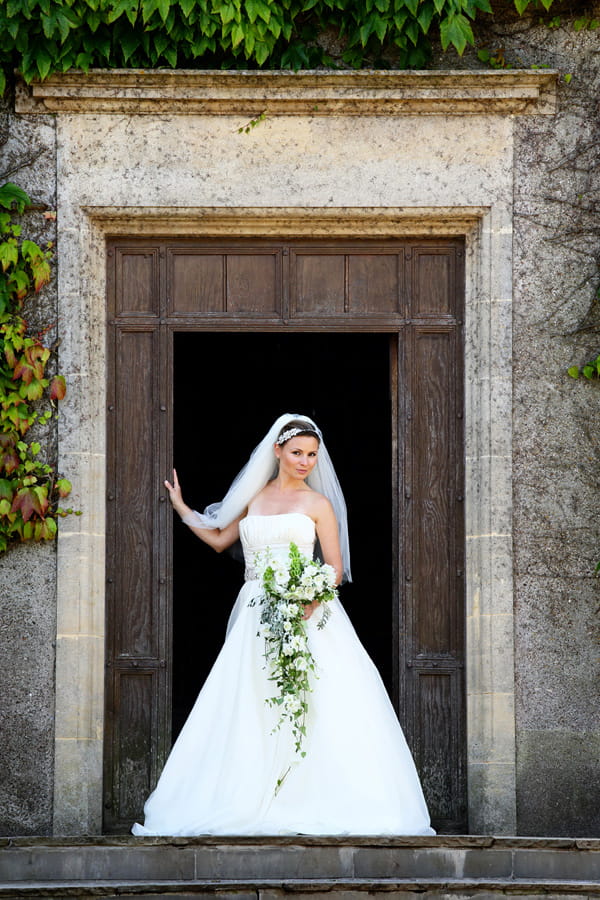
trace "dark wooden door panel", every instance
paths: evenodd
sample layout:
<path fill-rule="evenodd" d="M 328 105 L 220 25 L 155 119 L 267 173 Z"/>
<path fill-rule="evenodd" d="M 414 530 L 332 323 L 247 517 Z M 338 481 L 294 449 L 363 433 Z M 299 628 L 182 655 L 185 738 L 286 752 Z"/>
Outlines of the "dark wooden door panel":
<path fill-rule="evenodd" d="M 158 723 L 158 708 L 161 692 L 161 670 L 154 668 L 116 671 L 114 682 L 114 750 L 120 762 L 115 771 L 114 795 L 118 812 L 117 824 L 127 825 L 139 820 L 143 813 L 143 802 L 157 777 L 157 756 L 153 745 Z"/>
<path fill-rule="evenodd" d="M 291 267 L 291 315 L 298 317 L 308 316 L 312 317 L 321 315 L 330 316 L 343 315 L 346 309 L 346 273 L 345 256 L 338 253 L 292 252 Z"/>
<path fill-rule="evenodd" d="M 373 319 L 381 318 L 396 320 L 403 312 L 404 248 L 387 249 L 381 246 L 370 252 L 349 247 L 323 248 L 298 247 L 290 249 L 290 318 L 335 317 Z"/>
<path fill-rule="evenodd" d="M 129 324 L 138 317 L 132 315 L 111 326 L 109 366 L 112 372 L 108 406 L 108 442 L 110 462 L 107 475 L 107 605 L 105 770 L 104 779 L 105 827 L 107 831 L 126 831 L 142 811 L 141 804 L 153 786 L 168 749 L 169 734 L 164 725 L 169 715 L 168 626 L 167 580 L 165 576 L 165 522 L 157 498 L 157 486 L 164 468 L 164 443 L 161 439 L 161 418 L 166 411 L 162 373 L 161 330 L 158 324 Z M 153 267 L 135 270 L 136 279 L 145 270 L 148 283 L 137 291 L 151 300 L 152 307 L 158 309 L 158 281 Z"/>
<path fill-rule="evenodd" d="M 145 318 L 159 316 L 159 293 L 158 288 L 159 256 L 157 248 L 140 248 L 124 247 L 116 249 L 116 266 L 114 315 L 130 318 Z"/>
<path fill-rule="evenodd" d="M 411 313 L 414 317 L 429 316 L 438 319 L 443 316 L 456 314 L 456 307 L 461 301 L 461 295 L 455 291 L 456 277 L 456 250 L 452 248 L 428 247 L 415 247 L 412 251 L 412 308 Z"/>
<path fill-rule="evenodd" d="M 457 746 L 464 737 L 456 711 L 461 689 L 461 671 L 453 668 L 440 668 L 419 669 L 412 668 L 409 680 L 414 706 L 412 718 L 414 725 L 412 744 L 416 764 L 420 774 L 432 818 L 447 830 L 459 830 L 466 818 L 466 798 L 464 790 L 465 775 L 464 771 L 463 754 L 457 753 Z"/>
<path fill-rule="evenodd" d="M 395 518 L 389 531 L 395 541 L 394 588 L 394 693 L 407 738 L 415 756 L 435 825 L 443 830 L 466 831 L 464 655 L 463 392 L 462 356 L 463 250 L 459 240 L 309 241 L 113 240 L 108 249 L 110 363 L 107 572 L 107 666 L 105 782 L 106 830 L 127 831 L 160 772 L 170 743 L 170 664 L 171 642 L 170 515 L 160 486 L 171 461 L 172 330 L 381 330 L 394 336 L 391 395 L 396 398 L 392 424 L 395 452 L 392 472 Z"/>
<path fill-rule="evenodd" d="M 274 248 L 261 252 L 240 252 L 240 247 L 223 248 L 212 245 L 208 247 L 196 246 L 183 248 L 171 247 L 167 248 L 166 273 L 166 315 L 187 318 L 190 322 L 208 317 L 273 318 L 282 315 L 281 250 Z"/>
<path fill-rule="evenodd" d="M 248 254 L 240 255 L 232 253 L 227 256 L 226 266 L 227 278 L 227 296 L 226 311 L 233 315 L 251 315 L 272 316 L 281 314 L 281 290 L 279 274 L 280 262 L 276 254 Z"/>
<path fill-rule="evenodd" d="M 168 252 L 167 260 L 168 296 L 168 314 L 186 317 L 204 316 L 208 314 L 222 314 L 226 311 L 225 288 L 225 258 L 223 254 L 170 248 Z"/>
<path fill-rule="evenodd" d="M 350 314 L 372 316 L 387 315 L 392 316 L 402 314 L 402 302 L 401 289 L 403 274 L 403 254 L 382 254 L 355 254 L 347 256 L 348 278 L 348 310 Z"/>
<path fill-rule="evenodd" d="M 466 820 L 466 804 L 464 676 L 465 633 L 464 622 L 464 505 L 462 328 L 462 251 L 456 247 L 410 247 L 412 277 L 409 282 L 410 311 L 417 321 L 405 330 L 404 362 L 406 431 L 403 463 L 404 480 L 403 535 L 405 574 L 404 630 L 400 637 L 400 657 L 405 661 L 404 682 L 401 694 L 406 704 L 407 737 L 415 755 L 431 814 L 437 828 L 446 831 L 464 831 Z"/>
<path fill-rule="evenodd" d="M 156 533 L 152 502 L 159 473 L 156 468 L 157 454 L 151 450 L 155 445 L 154 415 L 157 408 L 156 387 L 157 374 L 155 361 L 158 357 L 158 331 L 119 331 L 116 337 L 116 362 L 120 375 L 114 412 L 114 454 L 119 476 L 110 494 L 109 503 L 115 510 L 119 534 L 118 552 L 128 564 L 115 566 L 113 581 L 115 597 L 119 612 L 115 620 L 115 657 L 156 657 L 159 634 L 158 598 L 154 589 L 157 582 L 157 555 L 160 539 Z"/>
<path fill-rule="evenodd" d="M 412 477 L 413 481 L 411 513 L 414 537 L 411 573 L 415 603 L 412 653 L 419 655 L 446 655 L 457 652 L 457 611 L 455 600 L 456 561 L 454 539 L 459 491 L 455 482 L 456 463 L 453 448 L 456 413 L 454 408 L 456 396 L 453 336 L 451 330 L 437 331 L 414 329 L 413 334 L 413 384 Z"/>

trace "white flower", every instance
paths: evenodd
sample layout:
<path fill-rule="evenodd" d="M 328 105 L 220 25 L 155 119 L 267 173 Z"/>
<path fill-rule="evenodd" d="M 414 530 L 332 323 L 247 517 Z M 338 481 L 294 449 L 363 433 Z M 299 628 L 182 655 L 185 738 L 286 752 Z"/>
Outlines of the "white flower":
<path fill-rule="evenodd" d="M 289 620 L 285 620 L 283 623 L 283 627 L 284 631 L 288 632 L 292 630 L 293 627 L 291 622 Z"/>
<path fill-rule="evenodd" d="M 282 589 L 286 587 L 288 583 L 289 579 L 289 574 L 288 570 L 281 566 L 273 567 L 274 577 L 274 581 L 278 588 Z"/>
<path fill-rule="evenodd" d="M 299 656 L 294 659 L 293 663 L 296 670 L 301 671 L 307 671 L 308 667 L 308 662 L 303 656 Z"/>
<path fill-rule="evenodd" d="M 328 586 L 329 588 L 335 587 L 336 573 L 334 568 L 328 564 L 323 564 L 321 568 L 322 575 L 327 578 Z"/>
<path fill-rule="evenodd" d="M 286 656 L 292 656 L 296 652 L 297 648 L 293 646 L 293 643 L 294 637 L 292 637 L 292 641 L 287 641 L 282 644 L 281 652 Z"/>
<path fill-rule="evenodd" d="M 306 638 L 301 635 L 293 635 L 289 643 L 292 648 L 296 651 L 303 651 L 306 647 Z"/>
<path fill-rule="evenodd" d="M 289 695 L 284 698 L 283 706 L 286 713 L 291 714 L 298 712 L 302 709 L 302 703 L 296 696 Z"/>
<path fill-rule="evenodd" d="M 280 614 L 283 618 L 288 619 L 294 618 L 297 612 L 297 608 L 295 604 L 289 603 L 282 603 L 279 607 Z"/>

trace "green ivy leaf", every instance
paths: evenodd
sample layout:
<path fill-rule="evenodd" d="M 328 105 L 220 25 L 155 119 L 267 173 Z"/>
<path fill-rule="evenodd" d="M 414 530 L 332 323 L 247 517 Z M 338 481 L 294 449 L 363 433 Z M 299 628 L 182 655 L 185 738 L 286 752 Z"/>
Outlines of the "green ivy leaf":
<path fill-rule="evenodd" d="M 253 24 L 258 16 L 258 9 L 255 0 L 245 0 L 245 6 L 249 21 Z"/>
<path fill-rule="evenodd" d="M 375 33 L 380 41 L 383 42 L 387 33 L 388 25 L 387 21 L 383 19 L 379 16 L 374 15 L 372 18 L 373 26 L 372 26 Z"/>
<path fill-rule="evenodd" d="M 126 64 L 140 44 L 140 38 L 135 32 L 129 31 L 121 34 L 120 39 L 120 43 L 122 51 L 123 61 Z"/>
<path fill-rule="evenodd" d="M 0 498 L 6 501 L 12 501 L 14 492 L 12 482 L 7 479 L 0 479 Z"/>
<path fill-rule="evenodd" d="M 60 498 L 65 498 L 71 493 L 72 489 L 72 484 L 67 478 L 61 478 L 56 480 L 56 487 L 59 493 Z"/>
<path fill-rule="evenodd" d="M 41 48 L 37 50 L 35 62 L 40 79 L 43 80 L 48 76 L 52 68 L 53 60 L 49 53 Z"/>
<path fill-rule="evenodd" d="M 0 206 L 10 210 L 16 210 L 19 214 L 23 213 L 26 206 L 31 202 L 28 194 L 14 183 L 6 182 L 0 189 Z"/>
<path fill-rule="evenodd" d="M 404 0 L 404 4 L 412 16 L 416 18 L 417 14 L 418 4 L 419 6 L 419 0 Z M 442 1 L 445 3 L 445 0 Z"/>
<path fill-rule="evenodd" d="M 113 7 L 108 13 L 106 20 L 107 24 L 113 23 L 123 15 L 125 15 L 129 21 L 131 25 L 134 25 L 137 19 L 139 6 L 138 0 L 115 0 Z"/>
<path fill-rule="evenodd" d="M 233 5 L 234 4 L 224 3 L 218 9 L 221 19 L 223 26 L 234 20 L 236 11 Z"/>
<path fill-rule="evenodd" d="M 418 43 L 419 35 L 419 26 L 417 20 L 411 20 L 405 28 L 405 32 L 415 47 Z"/>
<path fill-rule="evenodd" d="M 15 239 L 10 239 L 0 243 L 0 265 L 4 273 L 12 265 L 16 265 L 18 261 L 18 248 Z"/>
<path fill-rule="evenodd" d="M 421 29 L 424 34 L 428 32 L 435 11 L 432 3 L 428 2 L 421 7 L 417 20 Z"/>
<path fill-rule="evenodd" d="M 236 22 L 233 26 L 231 30 L 231 37 L 232 47 L 235 47 L 243 41 L 244 37 L 244 30 L 241 24 Z"/>
<path fill-rule="evenodd" d="M 474 39 L 471 27 L 466 17 L 461 14 L 453 14 L 442 20 L 440 27 L 440 32 L 442 47 L 445 51 L 451 43 L 455 48 L 461 56 L 467 44 L 474 44 Z"/>
<path fill-rule="evenodd" d="M 164 50 L 163 55 L 167 61 L 168 61 L 172 68 L 176 68 L 177 64 L 177 50 L 174 46 L 169 46 Z"/>
<path fill-rule="evenodd" d="M 363 47 L 367 44 L 372 31 L 372 24 L 370 20 L 362 25 L 359 29 L 359 35 L 360 41 Z"/>
<path fill-rule="evenodd" d="M 256 10 L 257 8 L 258 16 L 267 24 L 269 24 L 271 19 L 271 10 L 269 6 L 261 0 L 255 0 Z"/>

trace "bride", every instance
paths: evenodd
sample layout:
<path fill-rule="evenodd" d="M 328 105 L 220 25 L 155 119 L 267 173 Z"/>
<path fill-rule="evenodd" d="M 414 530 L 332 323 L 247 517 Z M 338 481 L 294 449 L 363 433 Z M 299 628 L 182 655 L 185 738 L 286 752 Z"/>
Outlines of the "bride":
<path fill-rule="evenodd" d="M 209 506 L 202 516 L 185 505 L 176 473 L 166 485 L 173 507 L 196 535 L 219 553 L 241 539 L 247 577 L 231 613 L 225 643 L 171 752 L 157 786 L 145 804 L 145 823 L 131 828 L 135 835 L 276 835 L 289 834 L 418 835 L 433 834 L 415 765 L 379 674 L 364 649 L 338 599 L 327 604 L 331 611 L 326 627 L 318 628 L 315 602 L 305 607 L 304 617 L 309 649 L 315 661 L 302 755 L 296 753 L 291 726 L 286 722 L 278 728 L 278 710 L 265 701 L 275 693 L 264 658 L 264 641 L 260 636 L 260 607 L 261 583 L 253 569 L 257 554 L 268 549 L 271 558 L 287 561 L 290 542 L 311 559 L 317 546 L 321 558 L 335 569 L 337 583 L 350 578 L 347 518 L 343 494 L 319 429 L 309 417 L 287 414 L 277 419 L 234 481 L 222 502 Z"/>

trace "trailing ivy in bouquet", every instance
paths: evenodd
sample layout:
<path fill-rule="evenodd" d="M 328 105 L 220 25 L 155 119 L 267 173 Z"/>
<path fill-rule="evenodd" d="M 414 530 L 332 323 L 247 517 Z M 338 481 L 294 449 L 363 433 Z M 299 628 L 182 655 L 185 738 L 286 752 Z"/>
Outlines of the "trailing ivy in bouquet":
<path fill-rule="evenodd" d="M 337 596 L 335 570 L 331 566 L 308 558 L 301 554 L 296 544 L 290 543 L 288 561 L 273 561 L 268 553 L 257 556 L 256 567 L 261 576 L 263 593 L 257 601 L 262 605 L 259 636 L 265 639 L 265 657 L 270 679 L 276 683 L 278 694 L 266 700 L 272 707 L 279 707 L 280 717 L 276 729 L 288 720 L 291 724 L 296 753 L 303 757 L 307 754 L 301 747 L 306 734 L 306 718 L 308 710 L 308 694 L 311 690 L 310 673 L 315 671 L 315 661 L 309 648 L 304 617 L 307 606 L 316 603 L 318 607 L 313 614 L 319 617 L 317 628 L 324 628 L 331 611 L 327 604 Z"/>

